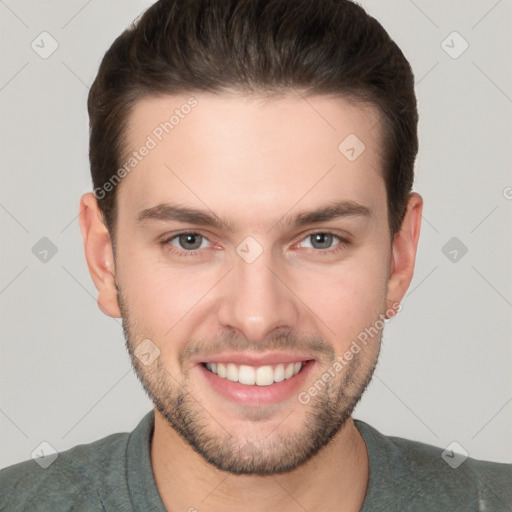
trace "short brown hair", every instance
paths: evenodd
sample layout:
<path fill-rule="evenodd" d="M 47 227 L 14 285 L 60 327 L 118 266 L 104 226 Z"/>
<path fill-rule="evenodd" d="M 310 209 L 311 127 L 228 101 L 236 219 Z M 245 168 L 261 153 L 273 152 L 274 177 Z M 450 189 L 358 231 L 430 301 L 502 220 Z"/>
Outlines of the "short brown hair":
<path fill-rule="evenodd" d="M 348 0 L 159 0 L 118 37 L 104 56 L 88 97 L 90 124 L 89 157 L 94 188 L 100 188 L 117 172 L 125 148 L 125 133 L 130 114 L 137 101 L 148 96 L 197 92 L 221 92 L 231 90 L 250 93 L 280 93 L 299 88 L 307 94 L 332 94 L 376 106 L 383 121 L 383 175 L 386 183 L 389 227 L 393 236 L 400 228 L 414 180 L 414 163 L 418 148 L 417 126 L 418 118 L 412 69 L 403 54 L 381 25 L 358 5 Z M 112 238 L 116 223 L 116 194 L 114 188 L 97 199 Z"/>

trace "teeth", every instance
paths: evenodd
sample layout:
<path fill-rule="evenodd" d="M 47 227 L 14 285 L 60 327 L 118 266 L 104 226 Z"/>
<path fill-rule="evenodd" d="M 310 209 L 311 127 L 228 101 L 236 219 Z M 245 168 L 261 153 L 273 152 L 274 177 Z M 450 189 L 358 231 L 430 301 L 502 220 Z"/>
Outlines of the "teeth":
<path fill-rule="evenodd" d="M 234 382 L 238 382 L 245 385 L 250 385 L 267 386 L 290 378 L 298 374 L 303 366 L 303 362 L 296 362 L 285 364 L 281 363 L 274 366 L 268 365 L 259 367 L 255 367 L 244 365 L 236 365 L 232 363 L 225 364 L 223 363 L 206 363 L 206 368 L 220 377 Z"/>
<path fill-rule="evenodd" d="M 239 381 L 239 374 L 237 366 L 235 364 L 229 363 L 226 367 L 226 377 L 227 379 L 232 381 L 237 382 Z M 219 362 L 218 367 L 220 364 Z"/>
<path fill-rule="evenodd" d="M 291 363 L 286 366 L 284 376 L 285 379 L 289 379 L 293 374 L 294 370 L 294 363 Z"/>
<path fill-rule="evenodd" d="M 254 385 L 256 382 L 256 373 L 253 367 L 242 365 L 239 368 L 238 376 L 238 380 L 241 384 L 250 385 Z"/>
<path fill-rule="evenodd" d="M 266 386 L 271 385 L 274 381 L 274 372 L 271 366 L 263 366 L 258 368 L 255 372 L 255 383 L 259 386 Z"/>
<path fill-rule="evenodd" d="M 274 381 L 276 382 L 280 382 L 284 380 L 285 378 L 285 374 L 284 365 L 282 364 L 278 364 L 275 369 L 274 372 Z"/>

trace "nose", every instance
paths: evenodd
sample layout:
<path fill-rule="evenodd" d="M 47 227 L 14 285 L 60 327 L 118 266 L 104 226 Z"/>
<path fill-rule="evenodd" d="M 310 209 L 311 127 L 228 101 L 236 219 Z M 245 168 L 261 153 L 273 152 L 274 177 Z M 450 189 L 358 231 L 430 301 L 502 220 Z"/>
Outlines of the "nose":
<path fill-rule="evenodd" d="M 218 310 L 218 319 L 220 324 L 255 342 L 261 342 L 277 330 L 286 332 L 298 328 L 299 314 L 298 300 L 287 282 L 287 276 L 273 265 L 270 256 L 267 252 L 263 252 L 255 261 L 249 263 L 239 256 L 235 257 L 233 270 L 228 274 L 224 283 L 221 304 Z"/>

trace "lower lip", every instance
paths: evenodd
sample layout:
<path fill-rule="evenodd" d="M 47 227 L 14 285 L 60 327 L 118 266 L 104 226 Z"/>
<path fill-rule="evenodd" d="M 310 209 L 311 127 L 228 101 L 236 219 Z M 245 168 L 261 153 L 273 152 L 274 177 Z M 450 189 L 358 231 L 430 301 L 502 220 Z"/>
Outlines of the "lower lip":
<path fill-rule="evenodd" d="M 240 384 L 218 376 L 205 368 L 202 364 L 198 364 L 197 367 L 206 380 L 209 386 L 221 395 L 234 402 L 245 405 L 270 405 L 279 403 L 297 395 L 308 376 L 315 362 L 312 360 L 306 362 L 300 372 L 296 375 L 288 379 L 267 386 L 249 385 Z"/>

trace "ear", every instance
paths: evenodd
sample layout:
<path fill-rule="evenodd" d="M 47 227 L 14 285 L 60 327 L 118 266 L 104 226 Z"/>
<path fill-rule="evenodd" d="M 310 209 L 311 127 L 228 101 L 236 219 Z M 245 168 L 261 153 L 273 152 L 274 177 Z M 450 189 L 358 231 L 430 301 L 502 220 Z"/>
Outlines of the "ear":
<path fill-rule="evenodd" d="M 102 312 L 109 316 L 116 318 L 121 317 L 115 285 L 115 271 L 112 242 L 96 199 L 93 193 L 86 193 L 81 197 L 79 219 L 84 245 L 84 249 L 89 272 L 98 291 L 97 303 Z"/>
<path fill-rule="evenodd" d="M 387 298 L 387 310 L 394 310 L 396 315 L 400 308 L 400 303 L 410 285 L 413 275 L 421 224 L 423 203 L 422 197 L 416 193 L 411 193 L 408 200 L 406 212 L 401 226 L 399 232 L 394 235 L 392 246 L 391 268 L 388 281 Z"/>

